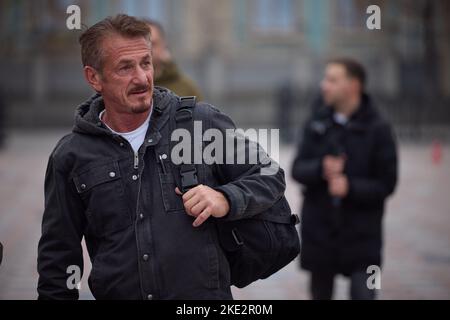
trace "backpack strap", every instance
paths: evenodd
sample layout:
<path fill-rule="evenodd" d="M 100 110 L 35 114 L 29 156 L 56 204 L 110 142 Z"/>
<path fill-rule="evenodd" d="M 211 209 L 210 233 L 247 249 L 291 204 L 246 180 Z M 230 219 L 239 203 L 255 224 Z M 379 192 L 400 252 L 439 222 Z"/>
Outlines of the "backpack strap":
<path fill-rule="evenodd" d="M 193 110 L 196 104 L 196 96 L 187 96 L 185 97 L 180 97 L 179 102 L 175 110 L 174 117 L 174 126 L 172 130 L 177 129 L 186 129 L 191 135 L 192 138 L 194 134 L 194 125 Z M 182 163 L 178 165 L 172 165 L 175 170 L 174 174 L 178 174 L 181 178 L 181 185 L 179 185 L 180 189 L 183 193 L 196 186 L 199 184 L 197 174 L 197 169 L 194 163 L 194 158 L 193 154 L 194 148 L 193 143 L 191 145 L 191 158 L 189 163 Z M 264 220 L 276 223 L 295 225 L 299 223 L 299 219 L 298 215 L 274 215 L 269 212 L 265 212 L 253 218 L 260 220 Z"/>
<path fill-rule="evenodd" d="M 196 96 L 187 96 L 185 97 L 180 97 L 178 105 L 175 112 L 175 129 L 181 128 L 187 130 L 191 135 L 192 138 L 194 133 L 194 128 L 193 109 L 196 104 Z M 176 167 L 180 168 L 179 169 L 179 174 L 181 177 L 181 192 L 185 192 L 194 187 L 198 185 L 197 170 L 193 160 L 193 142 L 191 148 L 191 159 L 190 163 L 182 163 Z"/>

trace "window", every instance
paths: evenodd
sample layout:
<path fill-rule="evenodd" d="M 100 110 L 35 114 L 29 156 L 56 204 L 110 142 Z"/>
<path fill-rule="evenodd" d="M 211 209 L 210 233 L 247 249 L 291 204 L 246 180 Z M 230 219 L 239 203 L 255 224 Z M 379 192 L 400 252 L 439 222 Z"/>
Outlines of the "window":
<path fill-rule="evenodd" d="M 294 17 L 294 0 L 252 0 L 250 13 L 252 17 L 251 21 L 252 25 L 252 31 L 264 33 L 281 33 L 294 31 L 295 20 Z"/>
<path fill-rule="evenodd" d="M 366 24 L 366 8 L 370 5 L 369 1 L 363 0 L 337 0 L 336 2 L 337 18 L 336 25 L 341 28 L 345 30 L 351 31 L 356 29 L 362 29 Z"/>
<path fill-rule="evenodd" d="M 139 17 L 144 17 L 154 19 L 160 21 L 164 21 L 166 16 L 165 0 L 150 0 L 146 1 L 138 0 L 123 0 L 122 3 L 123 11 L 128 14 Z"/>

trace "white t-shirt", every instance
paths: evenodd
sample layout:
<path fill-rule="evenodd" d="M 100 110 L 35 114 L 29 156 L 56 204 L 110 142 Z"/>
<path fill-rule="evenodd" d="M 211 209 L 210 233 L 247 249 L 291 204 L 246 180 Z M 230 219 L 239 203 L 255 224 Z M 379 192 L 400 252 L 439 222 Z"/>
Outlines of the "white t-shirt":
<path fill-rule="evenodd" d="M 143 124 L 134 130 L 130 132 L 117 132 L 112 129 L 104 122 L 105 126 L 114 133 L 119 135 L 126 139 L 129 142 L 133 149 L 135 153 L 137 153 L 141 145 L 143 144 L 148 127 L 152 112 L 153 108 L 154 107 L 152 107 L 147 119 L 145 120 Z M 102 110 L 99 115 L 100 120 L 102 120 L 105 110 Z"/>
<path fill-rule="evenodd" d="M 341 113 L 337 112 L 336 111 L 333 115 L 334 121 L 339 124 L 344 126 L 348 123 L 349 119 L 347 116 Z"/>

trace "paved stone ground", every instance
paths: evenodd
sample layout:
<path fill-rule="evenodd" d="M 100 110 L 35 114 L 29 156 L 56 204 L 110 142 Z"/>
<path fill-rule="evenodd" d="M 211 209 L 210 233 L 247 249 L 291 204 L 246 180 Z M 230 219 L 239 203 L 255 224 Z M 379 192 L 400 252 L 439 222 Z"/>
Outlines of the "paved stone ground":
<path fill-rule="evenodd" d="M 432 166 L 430 146 L 401 145 L 401 165 L 400 184 L 395 195 L 388 203 L 385 224 L 385 266 L 382 278 L 380 299 L 450 299 L 450 147 L 444 148 L 444 160 L 440 166 Z M 37 280 L 36 266 L 37 244 L 39 238 L 43 204 L 43 182 L 47 158 L 52 148 L 63 132 L 11 132 L 8 148 L 0 152 L 0 240 L 4 246 L 4 260 L 0 270 L 0 299 L 33 299 L 37 297 L 35 288 Z M 308 299 L 308 274 L 298 269 L 298 262 L 295 261 L 284 269 L 266 280 L 258 282 L 242 290 L 232 288 L 236 299 Z M 287 195 L 293 209 L 297 211 L 301 201 L 298 186 L 287 175 L 288 181 Z M 334 298 L 347 299 L 348 284 L 345 278 L 339 277 L 337 283 Z M 281 149 L 281 163 L 288 173 L 294 150 L 288 146 Z M 82 284 L 81 299 L 92 299 L 85 279 Z M 89 263 L 85 263 L 89 270 Z"/>

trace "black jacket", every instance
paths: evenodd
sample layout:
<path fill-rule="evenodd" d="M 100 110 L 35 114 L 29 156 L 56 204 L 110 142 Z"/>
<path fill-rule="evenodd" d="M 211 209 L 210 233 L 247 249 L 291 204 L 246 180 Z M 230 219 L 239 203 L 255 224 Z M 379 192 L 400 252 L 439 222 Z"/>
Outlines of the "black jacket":
<path fill-rule="evenodd" d="M 304 200 L 302 211 L 302 226 L 301 230 L 302 246 L 301 264 L 303 268 L 313 271 L 327 270 L 339 273 L 348 274 L 354 271 L 365 271 L 369 265 L 381 265 L 382 233 L 382 219 L 385 200 L 394 190 L 397 179 L 397 157 L 396 144 L 390 126 L 379 114 L 373 106 L 368 96 L 364 95 L 360 107 L 345 126 L 337 124 L 333 119 L 333 112 L 331 108 L 320 104 L 314 108 L 312 117 L 307 121 L 292 170 L 293 178 L 303 185 Z M 325 155 L 345 153 L 347 157 L 345 172 L 349 180 L 349 195 L 340 201 L 333 200 L 328 193 L 327 183 L 322 176 L 322 160 Z"/>
<path fill-rule="evenodd" d="M 88 282 L 94 297 L 98 299 L 231 299 L 229 265 L 218 241 L 213 216 L 197 229 L 192 226 L 193 218 L 185 213 L 181 197 L 173 191 L 179 178 L 167 165 L 165 172 L 156 157 L 163 154 L 170 155 L 169 144 L 169 123 L 179 98 L 167 90 L 155 87 L 153 110 L 145 141 L 136 158 L 129 142 L 108 130 L 99 119 L 99 113 L 104 107 L 102 97 L 97 95 L 78 108 L 73 132 L 60 140 L 50 157 L 45 180 L 45 209 L 42 226 L 42 235 L 38 247 L 39 299 L 78 299 L 78 290 L 68 290 L 66 283 L 69 275 L 66 270 L 70 265 L 83 266 L 81 241 L 84 235 L 92 266 Z M 275 175 L 260 175 L 261 164 L 236 165 L 230 164 L 214 164 L 209 166 L 198 166 L 199 182 L 215 188 L 225 194 L 230 203 L 230 213 L 223 219 L 238 219 L 264 211 L 281 197 L 285 189 L 284 173 L 281 169 Z M 235 126 L 229 118 L 210 105 L 199 102 L 194 110 L 194 120 L 202 120 L 203 130 L 215 128 L 223 132 Z"/>

